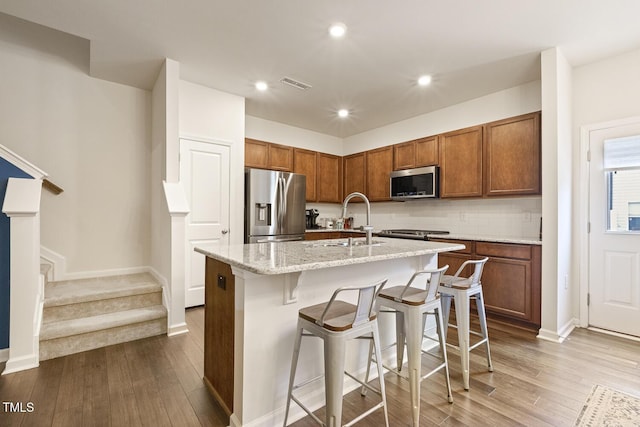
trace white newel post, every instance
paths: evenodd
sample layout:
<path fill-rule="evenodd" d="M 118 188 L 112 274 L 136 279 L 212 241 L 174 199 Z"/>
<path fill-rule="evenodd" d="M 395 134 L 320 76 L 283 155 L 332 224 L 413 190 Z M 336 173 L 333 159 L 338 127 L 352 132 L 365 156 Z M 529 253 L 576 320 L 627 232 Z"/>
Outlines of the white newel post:
<path fill-rule="evenodd" d="M 10 219 L 10 316 L 9 357 L 4 374 L 32 368 L 39 366 L 39 316 L 40 303 L 43 296 L 40 287 L 40 270 L 39 266 L 40 250 L 40 219 L 39 215 L 42 179 L 9 178 L 3 207 L 3 211 Z"/>
<path fill-rule="evenodd" d="M 169 305 L 168 329 L 167 331 L 169 336 L 189 332 L 185 320 L 185 291 L 186 283 L 185 279 L 186 247 L 185 243 L 186 239 L 186 217 L 190 211 L 185 194 L 180 183 L 169 183 L 165 182 L 163 183 L 167 204 L 171 218 L 170 245 L 170 260 L 171 264 L 170 269 L 169 290 L 170 294 Z"/>

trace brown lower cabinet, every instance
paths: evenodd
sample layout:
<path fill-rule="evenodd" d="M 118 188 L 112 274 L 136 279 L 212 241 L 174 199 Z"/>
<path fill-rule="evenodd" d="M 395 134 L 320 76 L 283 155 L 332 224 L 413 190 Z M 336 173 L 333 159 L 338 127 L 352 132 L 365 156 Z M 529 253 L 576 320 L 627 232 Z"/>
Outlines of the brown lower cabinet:
<path fill-rule="evenodd" d="M 336 239 L 352 237 L 354 238 L 361 237 L 365 237 L 365 233 L 359 233 L 347 231 L 319 231 L 309 232 L 305 233 L 305 240 L 313 240 Z"/>
<path fill-rule="evenodd" d="M 229 417 L 233 411 L 234 377 L 234 334 L 235 278 L 228 264 L 207 257 L 205 273 L 205 332 L 204 343 L 204 382 L 212 395 L 220 405 Z"/>
<path fill-rule="evenodd" d="M 449 264 L 448 274 L 454 274 L 463 262 L 469 259 L 479 259 L 486 256 L 490 258 L 485 265 L 481 279 L 487 316 L 491 318 L 534 329 L 539 328 L 541 323 L 541 245 L 529 245 L 472 241 L 462 241 L 439 239 L 430 239 L 434 241 L 445 241 L 465 244 L 466 250 L 439 254 L 438 263 L 440 267 Z M 463 275 L 469 275 L 471 271 L 465 271 Z"/>

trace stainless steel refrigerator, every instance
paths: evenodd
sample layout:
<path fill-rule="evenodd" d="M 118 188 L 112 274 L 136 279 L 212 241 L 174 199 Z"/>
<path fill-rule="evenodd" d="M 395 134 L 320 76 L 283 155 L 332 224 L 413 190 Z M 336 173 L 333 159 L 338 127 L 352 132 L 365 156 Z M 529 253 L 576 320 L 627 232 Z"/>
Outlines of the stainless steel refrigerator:
<path fill-rule="evenodd" d="M 246 168 L 245 173 L 245 243 L 304 240 L 305 227 L 306 177 L 301 174 Z"/>

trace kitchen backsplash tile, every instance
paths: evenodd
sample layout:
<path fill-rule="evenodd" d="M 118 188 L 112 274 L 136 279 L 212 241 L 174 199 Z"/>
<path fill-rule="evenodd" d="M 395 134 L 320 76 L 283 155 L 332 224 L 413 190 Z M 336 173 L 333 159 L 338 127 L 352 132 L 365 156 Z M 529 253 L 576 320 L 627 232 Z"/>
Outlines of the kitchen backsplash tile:
<path fill-rule="evenodd" d="M 539 236 L 542 201 L 540 196 L 529 197 L 481 199 L 448 200 L 444 199 L 432 200 L 421 200 L 405 202 L 380 202 L 371 204 L 371 220 L 375 230 L 398 228 L 438 230 L 446 230 L 456 234 L 482 235 L 486 236 L 536 238 Z M 319 218 L 335 218 L 341 215 L 341 206 L 336 204 L 307 203 L 307 208 L 317 208 L 320 213 Z M 353 216 L 356 227 L 366 224 L 366 210 L 363 203 L 349 203 L 348 216 Z"/>

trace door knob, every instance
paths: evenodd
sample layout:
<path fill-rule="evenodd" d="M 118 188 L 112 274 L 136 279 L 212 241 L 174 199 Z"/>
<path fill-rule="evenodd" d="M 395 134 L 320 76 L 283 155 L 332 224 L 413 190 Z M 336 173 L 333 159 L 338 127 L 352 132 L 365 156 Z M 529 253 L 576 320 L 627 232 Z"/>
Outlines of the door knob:
<path fill-rule="evenodd" d="M 230 232 L 229 231 L 228 229 L 224 229 L 220 232 L 224 235 L 225 235 Z"/>

